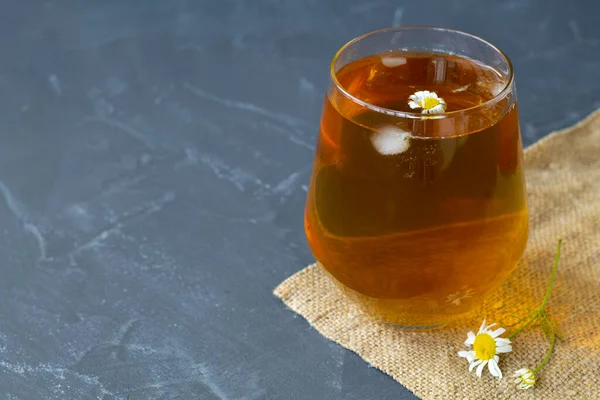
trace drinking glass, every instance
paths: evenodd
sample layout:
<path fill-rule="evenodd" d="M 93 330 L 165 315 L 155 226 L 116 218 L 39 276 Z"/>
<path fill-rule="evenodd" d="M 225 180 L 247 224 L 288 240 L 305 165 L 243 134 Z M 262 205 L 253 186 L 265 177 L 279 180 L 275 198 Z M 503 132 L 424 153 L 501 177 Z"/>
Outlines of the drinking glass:
<path fill-rule="evenodd" d="M 499 286 L 516 266 L 523 253 L 528 238 L 528 216 L 523 172 L 522 151 L 513 69 L 508 57 L 495 46 L 475 36 L 454 30 L 432 27 L 398 27 L 369 33 L 353 40 L 341 48 L 333 58 L 330 69 L 331 81 L 326 95 L 305 212 L 305 229 L 310 247 L 320 266 L 347 296 L 373 318 L 408 329 L 429 329 L 441 326 L 479 304 L 485 295 Z"/>

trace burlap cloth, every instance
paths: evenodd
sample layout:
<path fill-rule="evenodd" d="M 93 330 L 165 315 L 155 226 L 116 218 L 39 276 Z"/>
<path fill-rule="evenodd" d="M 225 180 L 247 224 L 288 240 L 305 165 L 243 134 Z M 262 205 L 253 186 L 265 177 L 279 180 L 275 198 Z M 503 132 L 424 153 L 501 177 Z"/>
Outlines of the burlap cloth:
<path fill-rule="evenodd" d="M 370 364 L 383 371 L 423 399 L 600 399 L 600 110 L 574 126 L 552 134 L 525 150 L 525 163 L 530 211 L 531 232 L 527 250 L 520 265 L 498 293 L 493 294 L 477 312 L 441 330 L 422 333 L 405 332 L 369 319 L 343 297 L 336 287 L 317 266 L 311 265 L 281 283 L 273 292 L 290 308 L 301 315 L 324 336 L 355 352 Z M 524 310 L 541 302 L 550 274 L 558 237 L 564 238 L 563 251 L 557 280 L 547 309 L 561 327 L 565 342 L 558 343 L 549 362 L 542 371 L 535 387 L 526 391 L 516 390 L 511 378 L 512 373 L 519 368 L 537 366 L 548 348 L 548 342 L 538 329 L 529 329 L 514 339 L 513 352 L 501 357 L 499 365 L 505 376 L 500 382 L 485 371 L 481 379 L 468 372 L 466 360 L 457 356 L 468 331 L 478 329 L 484 316 L 491 322 L 507 322 Z"/>

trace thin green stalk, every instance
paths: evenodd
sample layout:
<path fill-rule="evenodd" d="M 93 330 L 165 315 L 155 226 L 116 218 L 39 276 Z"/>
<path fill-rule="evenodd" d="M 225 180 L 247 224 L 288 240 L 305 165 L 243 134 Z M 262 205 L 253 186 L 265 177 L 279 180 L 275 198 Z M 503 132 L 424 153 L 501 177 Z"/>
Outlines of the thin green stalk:
<path fill-rule="evenodd" d="M 541 305 L 539 309 L 532 312 L 529 317 L 527 317 L 518 322 L 517 324 L 526 319 L 529 318 L 529 321 L 523 325 L 514 332 L 506 338 L 511 339 L 514 337 L 530 325 L 535 321 L 545 316 L 545 308 L 549 299 L 555 280 L 556 280 L 561 250 L 562 239 L 558 240 L 556 255 L 551 275 L 550 281 Z M 557 338 L 553 328 L 552 333 L 553 337 L 553 341 Z"/>
<path fill-rule="evenodd" d="M 553 332 L 552 337 L 552 338 L 549 349 L 544 358 L 538 367 L 533 371 L 534 375 L 537 375 L 540 370 L 541 370 L 548 361 L 553 350 L 554 346 L 556 342 L 556 336 Z"/>
<path fill-rule="evenodd" d="M 507 337 L 508 339 L 512 339 L 514 337 L 527 327 L 534 321 L 536 320 L 538 316 L 538 312 L 536 311 L 529 321 Z"/>
<path fill-rule="evenodd" d="M 553 268 L 551 277 L 550 282 L 544 297 L 540 310 L 544 310 L 545 307 L 549 299 L 551 292 L 553 286 L 556 279 L 559 262 L 560 255 L 561 249 L 562 239 L 559 239 Z"/>
<path fill-rule="evenodd" d="M 520 319 L 516 322 L 510 325 L 504 325 L 504 327 L 509 328 L 507 329 L 512 328 L 516 326 L 518 326 L 529 318 L 532 318 L 534 313 L 537 313 L 537 310 L 525 316 Z"/>

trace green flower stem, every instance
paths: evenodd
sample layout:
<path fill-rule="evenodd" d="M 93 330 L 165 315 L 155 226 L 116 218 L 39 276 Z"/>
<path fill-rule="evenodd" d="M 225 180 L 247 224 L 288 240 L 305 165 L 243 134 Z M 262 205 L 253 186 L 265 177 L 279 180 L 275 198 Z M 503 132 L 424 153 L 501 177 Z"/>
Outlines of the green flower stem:
<path fill-rule="evenodd" d="M 537 311 L 533 313 L 528 322 L 523 325 L 514 332 L 507 337 L 508 339 L 512 339 L 514 337 L 527 327 L 538 318 L 539 314 L 539 312 Z"/>
<path fill-rule="evenodd" d="M 529 317 L 524 318 L 522 321 L 529 319 L 528 321 L 514 332 L 506 338 L 511 339 L 514 337 L 534 322 L 534 321 L 542 319 L 547 319 L 545 308 L 548 302 L 555 280 L 556 280 L 561 250 L 562 239 L 559 239 L 558 242 L 555 259 L 551 275 L 550 282 L 548 286 L 540 308 L 532 312 Z M 552 328 L 552 344 L 551 349 L 552 349 L 557 336 Z"/>
<path fill-rule="evenodd" d="M 536 367 L 534 371 L 533 370 L 534 375 L 537 375 L 539 371 L 543 368 L 548 361 L 555 345 L 556 341 L 556 336 L 553 331 L 551 341 L 549 349 L 541 363 Z"/>
<path fill-rule="evenodd" d="M 558 242 L 556 254 L 550 282 L 545 295 L 541 306 L 539 311 L 543 311 L 549 299 L 552 288 L 556 279 L 560 256 L 561 250 L 562 239 L 559 239 Z"/>
<path fill-rule="evenodd" d="M 532 315 L 538 311 L 535 311 L 531 313 L 520 319 L 516 322 L 510 325 L 506 325 L 505 327 L 508 328 L 512 328 L 518 326 L 527 321 L 530 321 L 528 320 L 534 316 Z"/>

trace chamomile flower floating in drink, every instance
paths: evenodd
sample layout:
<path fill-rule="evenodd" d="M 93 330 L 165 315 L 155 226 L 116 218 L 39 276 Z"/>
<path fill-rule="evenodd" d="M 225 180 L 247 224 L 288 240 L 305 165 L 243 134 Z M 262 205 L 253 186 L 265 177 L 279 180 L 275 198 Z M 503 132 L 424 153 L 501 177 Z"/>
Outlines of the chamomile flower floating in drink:
<path fill-rule="evenodd" d="M 445 100 L 437 95 L 435 92 L 425 91 L 418 91 L 409 97 L 409 101 L 408 104 L 411 109 L 416 109 L 421 108 L 421 114 L 441 114 L 445 112 L 447 106 Z"/>
<path fill-rule="evenodd" d="M 469 372 L 477 366 L 476 375 L 480 378 L 484 368 L 487 364 L 490 374 L 501 379 L 502 373 L 498 366 L 499 357 L 498 354 L 511 352 L 512 348 L 510 340 L 499 336 L 505 332 L 505 328 L 499 328 L 494 330 L 490 330 L 495 324 L 486 325 L 485 318 L 477 334 L 468 331 L 468 337 L 464 344 L 467 346 L 472 346 L 474 350 L 466 351 L 461 351 L 457 354 L 461 357 L 466 358 L 469 363 Z"/>
<path fill-rule="evenodd" d="M 515 378 L 514 382 L 520 390 L 525 390 L 530 388 L 535 384 L 536 380 L 535 373 L 531 370 L 527 368 L 523 368 L 516 371 L 513 376 Z"/>

